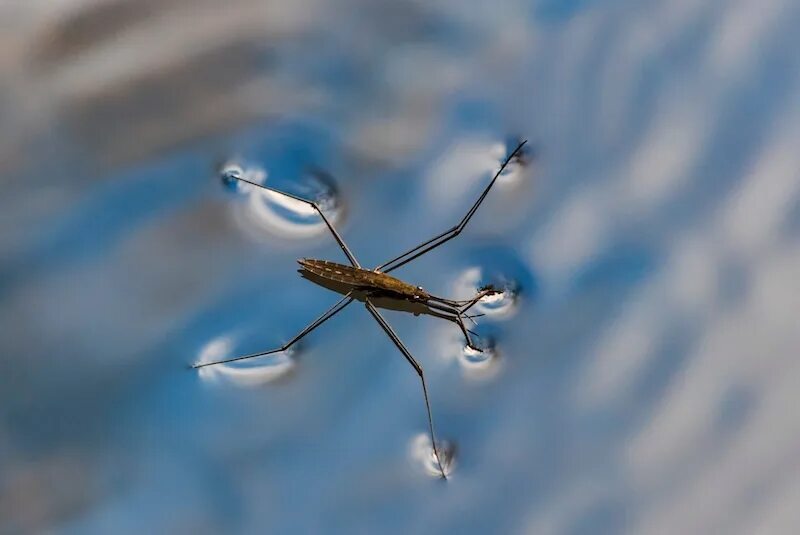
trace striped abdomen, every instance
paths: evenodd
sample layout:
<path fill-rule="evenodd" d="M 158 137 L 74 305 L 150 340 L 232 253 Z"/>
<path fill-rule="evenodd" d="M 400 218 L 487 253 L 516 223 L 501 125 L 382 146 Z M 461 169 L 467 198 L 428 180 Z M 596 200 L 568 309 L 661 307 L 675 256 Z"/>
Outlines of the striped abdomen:
<path fill-rule="evenodd" d="M 427 293 L 419 288 L 398 279 L 387 274 L 341 264 L 324 260 L 310 259 L 297 260 L 304 270 L 319 277 L 351 286 L 357 289 L 366 290 L 373 290 L 387 292 L 411 299 L 425 299 L 429 297 Z"/>

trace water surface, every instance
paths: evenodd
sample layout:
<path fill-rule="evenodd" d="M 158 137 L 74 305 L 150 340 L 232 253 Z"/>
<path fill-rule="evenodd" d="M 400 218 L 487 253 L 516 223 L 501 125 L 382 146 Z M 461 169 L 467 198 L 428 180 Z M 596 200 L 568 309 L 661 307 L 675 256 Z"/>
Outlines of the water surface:
<path fill-rule="evenodd" d="M 72 2 L 55 7 L 43 1 L 1 6 L 0 155 L 0 533 L 453 533 L 789 533 L 798 523 L 798 385 L 800 235 L 798 5 L 787 0 L 759 2 L 548 1 L 456 4 L 238 1 L 224 10 L 211 4 Z M 426 370 L 437 431 L 454 455 L 449 482 L 433 476 L 419 378 L 360 304 L 353 304 L 296 347 L 269 360 L 191 371 L 190 364 L 280 346 L 339 298 L 297 275 L 297 257 L 346 260 L 309 207 L 223 181 L 231 172 L 320 201 L 363 265 L 374 266 L 455 224 L 519 137 L 529 138 L 531 151 L 504 176 L 460 237 L 393 273 L 438 294 L 462 299 L 489 282 L 507 291 L 479 305 L 476 331 L 489 343 L 485 355 L 468 351 L 454 324 L 391 312 L 385 315 Z"/>

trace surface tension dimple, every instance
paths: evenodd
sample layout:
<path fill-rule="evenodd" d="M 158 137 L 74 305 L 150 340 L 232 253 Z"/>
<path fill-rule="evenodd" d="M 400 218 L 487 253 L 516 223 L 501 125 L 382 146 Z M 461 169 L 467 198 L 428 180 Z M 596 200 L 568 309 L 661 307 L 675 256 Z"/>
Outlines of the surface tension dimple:
<path fill-rule="evenodd" d="M 434 477 L 441 477 L 442 473 L 439 468 L 438 464 L 430 436 L 426 433 L 419 433 L 409 442 L 409 457 L 414 466 L 427 475 Z M 455 467 L 455 445 L 446 441 L 437 441 L 437 448 L 441 462 L 441 466 L 444 473 L 447 477 L 450 477 Z"/>

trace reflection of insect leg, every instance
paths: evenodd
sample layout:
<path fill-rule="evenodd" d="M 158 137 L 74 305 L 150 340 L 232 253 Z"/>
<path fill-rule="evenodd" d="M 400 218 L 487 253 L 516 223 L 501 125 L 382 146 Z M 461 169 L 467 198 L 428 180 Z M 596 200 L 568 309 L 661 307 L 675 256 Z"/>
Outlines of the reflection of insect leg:
<path fill-rule="evenodd" d="M 317 211 L 330 231 L 342 250 L 345 254 L 353 266 L 360 267 L 360 265 L 342 238 L 316 202 L 301 198 L 301 197 L 266 186 L 237 176 L 232 176 L 237 180 L 271 192 L 276 193 L 306 204 L 310 206 Z"/>
<path fill-rule="evenodd" d="M 447 479 L 439 454 L 433 426 L 432 416 L 423 369 L 410 353 L 398 336 L 371 302 L 367 298 L 365 305 L 369 311 L 375 318 L 386 333 L 416 371 L 421 380 L 424 397 L 427 413 L 430 434 L 434 453 L 442 478 Z"/>
<path fill-rule="evenodd" d="M 520 143 L 507 157 L 488 185 L 473 205 L 459 223 L 450 229 L 426 241 L 398 256 L 386 262 L 375 268 L 378 271 L 388 273 L 394 270 L 443 244 L 453 238 L 459 235 L 476 211 L 500 175 L 509 163 L 520 151 L 527 141 L 525 140 Z"/>
<path fill-rule="evenodd" d="M 226 363 L 259 357 L 281 352 L 286 350 L 316 328 L 339 312 L 353 301 L 349 293 L 332 307 L 315 320 L 288 342 L 282 346 L 268 351 L 236 357 L 219 361 L 204 363 L 198 363 L 192 366 L 194 368 L 201 368 L 207 366 Z"/>

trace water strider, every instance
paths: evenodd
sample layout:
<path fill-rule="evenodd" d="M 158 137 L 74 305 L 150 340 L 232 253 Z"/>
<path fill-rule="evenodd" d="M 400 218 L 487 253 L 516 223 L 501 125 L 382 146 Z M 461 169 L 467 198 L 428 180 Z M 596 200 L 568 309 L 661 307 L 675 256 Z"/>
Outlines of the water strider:
<path fill-rule="evenodd" d="M 246 179 L 236 174 L 228 175 L 228 179 L 234 179 L 271 192 L 283 195 L 311 206 L 320 216 L 349 261 L 350 265 L 315 259 L 299 259 L 302 277 L 345 296 L 284 345 L 274 349 L 213 362 L 194 364 L 193 369 L 265 356 L 285 351 L 305 336 L 346 307 L 355 300 L 361 301 L 420 377 L 426 409 L 433 452 L 442 478 L 446 479 L 446 474 L 440 458 L 434 431 L 433 422 L 424 373 L 422 368 L 378 310 L 382 308 L 405 311 L 417 314 L 429 314 L 455 323 L 461 330 L 469 347 L 477 351 L 483 351 L 474 344 L 464 320 L 475 318 L 467 313 L 481 298 L 501 292 L 490 286 L 480 289 L 473 298 L 466 300 L 452 300 L 430 294 L 421 287 L 410 284 L 388 274 L 389 273 L 429 252 L 460 234 L 479 207 L 498 178 L 514 157 L 519 155 L 526 141 L 522 141 L 506 158 L 486 188 L 458 224 L 396 257 L 370 270 L 361 266 L 344 241 L 317 203 Z"/>

